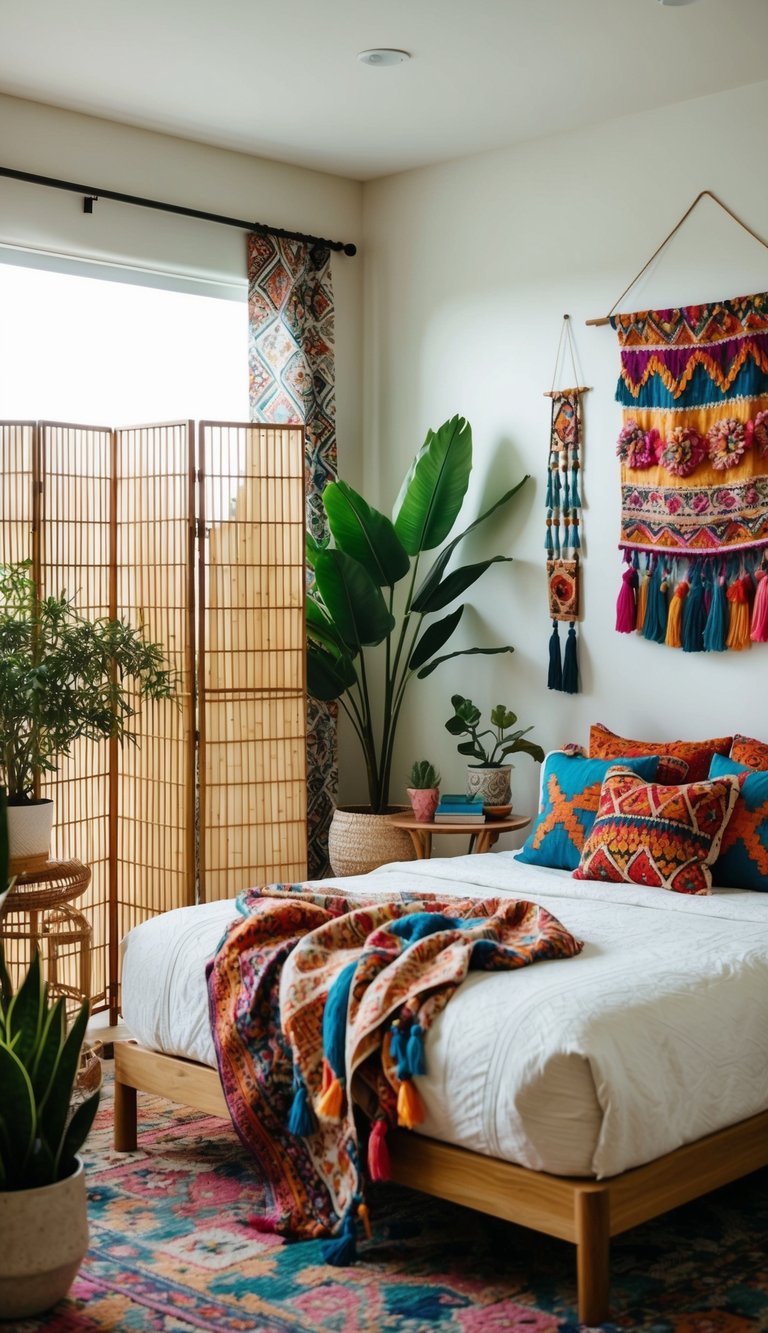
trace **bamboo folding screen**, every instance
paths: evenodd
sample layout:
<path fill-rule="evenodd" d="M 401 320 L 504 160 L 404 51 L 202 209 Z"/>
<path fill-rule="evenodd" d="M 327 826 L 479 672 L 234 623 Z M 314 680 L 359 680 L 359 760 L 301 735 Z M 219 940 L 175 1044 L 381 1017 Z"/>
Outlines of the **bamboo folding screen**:
<path fill-rule="evenodd" d="M 296 880 L 306 876 L 306 765 L 305 748 L 303 428 L 201 422 L 196 440 L 192 421 L 113 430 L 44 422 L 0 422 L 0 563 L 29 559 L 41 594 L 66 592 L 86 616 L 116 615 L 142 627 L 147 637 L 161 644 L 176 679 L 175 699 L 143 705 L 132 726 L 137 745 L 80 741 L 40 790 L 57 803 L 53 856 L 84 860 L 92 869 L 91 887 L 79 904 L 93 925 L 93 1007 L 117 1007 L 119 938 L 132 926 L 162 910 L 235 894 L 245 887 L 280 879 Z"/>

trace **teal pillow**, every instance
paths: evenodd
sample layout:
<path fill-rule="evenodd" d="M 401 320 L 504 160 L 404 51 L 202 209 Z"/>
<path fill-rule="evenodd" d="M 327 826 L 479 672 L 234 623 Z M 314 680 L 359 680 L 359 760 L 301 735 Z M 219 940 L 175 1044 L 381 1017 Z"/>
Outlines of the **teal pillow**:
<path fill-rule="evenodd" d="M 609 769 L 618 765 L 629 769 L 647 782 L 656 779 L 659 755 L 639 756 L 606 760 L 589 758 L 557 751 L 546 756 L 542 773 L 540 810 L 531 832 L 516 858 L 521 862 L 553 868 L 573 870 L 578 867 L 583 845 L 592 828 L 597 813 L 603 780 Z"/>
<path fill-rule="evenodd" d="M 742 888 L 768 892 L 768 771 L 757 771 L 719 755 L 713 755 L 708 776 L 743 775 L 739 798 L 723 835 L 719 856 L 713 868 L 714 885 Z"/>

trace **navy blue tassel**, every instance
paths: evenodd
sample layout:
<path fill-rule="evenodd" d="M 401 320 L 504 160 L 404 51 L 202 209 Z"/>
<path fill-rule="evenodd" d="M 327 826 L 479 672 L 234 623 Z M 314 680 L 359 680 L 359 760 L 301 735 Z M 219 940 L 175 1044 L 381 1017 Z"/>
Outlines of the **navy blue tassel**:
<path fill-rule="evenodd" d="M 699 652 L 704 650 L 704 631 L 706 618 L 706 612 L 704 600 L 704 589 L 700 568 L 691 574 L 691 585 L 683 607 L 683 614 L 681 644 L 684 652 Z"/>
<path fill-rule="evenodd" d="M 411 1076 L 427 1074 L 425 1061 L 422 1029 L 417 1022 L 413 1022 L 410 1029 L 407 1050 L 407 1058 Z"/>
<path fill-rule="evenodd" d="M 581 501 L 577 481 L 577 470 L 575 466 L 572 471 L 571 492 L 571 504 L 574 509 L 581 509 Z"/>
<path fill-rule="evenodd" d="M 348 1211 L 344 1219 L 338 1236 L 321 1244 L 321 1251 L 325 1262 L 334 1266 L 346 1266 L 354 1264 L 357 1258 L 354 1211 L 354 1204 Z"/>
<path fill-rule="evenodd" d="M 315 1133 L 317 1129 L 317 1123 L 309 1099 L 305 1083 L 299 1075 L 291 1107 L 288 1123 L 288 1129 L 296 1137 L 307 1137 Z"/>
<path fill-rule="evenodd" d="M 555 619 L 549 643 L 549 657 L 548 688 L 556 690 L 562 690 L 562 669 L 558 622 Z"/>
<path fill-rule="evenodd" d="M 568 636 L 565 649 L 562 679 L 562 691 L 571 694 L 578 693 L 578 674 L 577 651 L 575 624 L 571 623 L 569 627 Z"/>
<path fill-rule="evenodd" d="M 547 523 L 545 539 L 545 549 L 549 552 L 553 551 L 552 521 L 548 519 Z"/>
<path fill-rule="evenodd" d="M 724 582 L 723 578 L 716 575 L 713 581 L 711 600 L 709 612 L 703 634 L 703 642 L 704 650 L 710 652 L 725 652 L 727 627 L 727 605 Z"/>
<path fill-rule="evenodd" d="M 573 551 L 580 549 L 581 545 L 578 521 L 576 518 L 572 518 L 571 523 L 571 539 L 570 544 Z"/>

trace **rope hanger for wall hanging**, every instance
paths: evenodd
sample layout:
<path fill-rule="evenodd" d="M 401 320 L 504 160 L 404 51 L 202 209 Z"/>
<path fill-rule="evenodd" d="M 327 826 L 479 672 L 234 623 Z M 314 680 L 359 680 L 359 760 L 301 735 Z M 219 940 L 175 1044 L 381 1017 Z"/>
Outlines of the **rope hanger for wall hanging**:
<path fill-rule="evenodd" d="M 0 176 L 82 195 L 84 213 L 92 214 L 94 204 L 101 198 L 237 228 L 249 232 L 297 241 L 353 256 L 358 252 L 355 243 L 346 243 L 236 218 L 163 202 L 154 199 L 130 195 L 115 191 L 25 172 L 0 166 Z"/>
<path fill-rule="evenodd" d="M 611 318 L 620 302 L 635 285 L 705 196 L 710 198 L 722 209 L 743 229 L 764 248 L 768 249 L 768 242 L 750 227 L 717 196 L 712 191 L 705 189 L 700 192 L 686 211 L 643 266 L 616 300 L 606 316 L 585 320 L 587 326 L 602 326 L 610 323 Z"/>

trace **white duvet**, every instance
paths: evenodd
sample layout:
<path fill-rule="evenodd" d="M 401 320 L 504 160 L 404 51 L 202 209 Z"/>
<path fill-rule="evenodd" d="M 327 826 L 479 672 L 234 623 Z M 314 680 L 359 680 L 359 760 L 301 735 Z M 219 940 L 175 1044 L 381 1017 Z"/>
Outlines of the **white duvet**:
<path fill-rule="evenodd" d="M 586 943 L 577 958 L 540 962 L 514 972 L 469 975 L 426 1036 L 427 1072 L 418 1085 L 428 1113 L 420 1132 L 482 1153 L 558 1174 L 609 1176 L 768 1108 L 768 894 L 717 889 L 711 897 L 689 897 L 661 890 L 574 880 L 568 873 L 519 864 L 513 853 L 403 863 L 343 882 L 347 888 L 407 888 L 455 896 L 516 896 L 540 902 Z M 235 910 L 233 900 L 169 912 L 132 930 L 123 943 L 123 1017 L 143 1045 L 215 1065 L 208 1015 L 204 970 Z"/>

